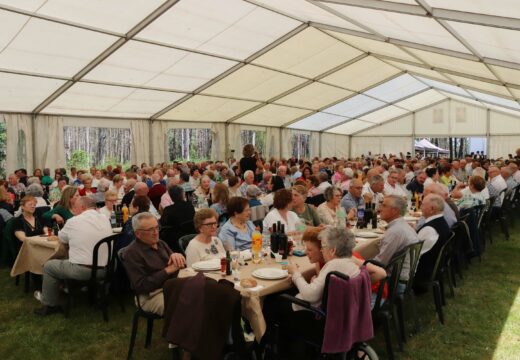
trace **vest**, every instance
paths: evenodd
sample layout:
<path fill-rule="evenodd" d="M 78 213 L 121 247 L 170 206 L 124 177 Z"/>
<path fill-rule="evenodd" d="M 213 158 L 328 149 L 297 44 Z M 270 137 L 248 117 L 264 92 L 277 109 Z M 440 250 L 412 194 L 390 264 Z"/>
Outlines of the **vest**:
<path fill-rule="evenodd" d="M 432 275 L 437 258 L 442 247 L 448 240 L 451 235 L 451 231 L 444 217 L 440 217 L 426 223 L 417 230 L 418 233 L 424 226 L 432 226 L 439 235 L 438 239 L 432 248 L 421 256 L 418 265 L 415 276 L 415 279 L 419 281 L 429 281 Z"/>

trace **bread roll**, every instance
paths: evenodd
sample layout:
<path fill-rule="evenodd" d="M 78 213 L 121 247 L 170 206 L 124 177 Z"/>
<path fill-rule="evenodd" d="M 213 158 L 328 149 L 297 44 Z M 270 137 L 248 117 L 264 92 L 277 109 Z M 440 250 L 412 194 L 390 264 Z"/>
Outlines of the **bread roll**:
<path fill-rule="evenodd" d="M 252 288 L 257 286 L 257 282 L 255 279 L 249 278 L 245 278 L 240 281 L 240 286 L 243 288 Z"/>

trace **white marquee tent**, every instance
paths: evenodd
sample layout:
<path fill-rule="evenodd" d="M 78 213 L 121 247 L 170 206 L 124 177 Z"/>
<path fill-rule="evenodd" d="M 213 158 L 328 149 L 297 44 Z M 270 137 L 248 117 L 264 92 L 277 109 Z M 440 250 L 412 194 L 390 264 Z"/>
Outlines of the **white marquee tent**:
<path fill-rule="evenodd" d="M 21 152 L 29 169 L 33 166 L 64 166 L 63 125 L 129 127 L 133 132 L 132 162 L 160 162 L 166 158 L 166 130 L 170 128 L 195 127 L 212 128 L 213 140 L 212 156 L 223 159 L 230 149 L 240 149 L 240 129 L 261 129 L 267 132 L 267 155 L 285 156 L 289 155 L 288 138 L 299 131 L 310 134 L 312 156 L 357 156 L 364 153 L 404 152 L 413 150 L 415 137 L 486 136 L 489 156 L 500 156 L 512 152 L 520 143 L 520 1 L 514 0 L 127 0 L 0 0 L 0 118 L 7 122 L 8 139 L 7 166 L 10 171 L 18 166 L 20 157 L 19 137 L 24 136 L 26 147 Z"/>

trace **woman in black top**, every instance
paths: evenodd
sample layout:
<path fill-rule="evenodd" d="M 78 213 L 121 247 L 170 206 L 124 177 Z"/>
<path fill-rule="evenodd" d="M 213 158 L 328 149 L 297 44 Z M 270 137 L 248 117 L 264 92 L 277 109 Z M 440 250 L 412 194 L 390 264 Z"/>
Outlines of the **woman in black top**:
<path fill-rule="evenodd" d="M 18 240 L 23 241 L 28 237 L 40 235 L 44 234 L 44 226 L 34 215 L 37 201 L 32 195 L 28 195 L 21 199 L 21 205 L 22 213 L 20 216 L 16 217 L 13 224 L 14 234 Z"/>
<path fill-rule="evenodd" d="M 14 214 L 13 200 L 10 193 L 9 193 L 6 189 L 3 185 L 1 186 L 0 187 L 0 209 L 4 209 L 12 215 Z"/>
<path fill-rule="evenodd" d="M 242 179 L 244 174 L 248 169 L 256 173 L 257 165 L 256 165 L 258 158 L 258 154 L 255 150 L 254 146 L 251 144 L 246 144 L 243 149 L 243 157 L 240 159 L 239 164 L 240 175 Z"/>
<path fill-rule="evenodd" d="M 195 234 L 195 230 L 193 220 L 195 214 L 195 210 L 192 204 L 186 200 L 184 191 L 181 186 L 176 185 L 169 188 L 168 193 L 174 203 L 166 207 L 164 210 L 160 220 L 161 229 L 160 238 L 167 243 L 174 252 L 181 252 L 178 240 L 182 235 Z"/>

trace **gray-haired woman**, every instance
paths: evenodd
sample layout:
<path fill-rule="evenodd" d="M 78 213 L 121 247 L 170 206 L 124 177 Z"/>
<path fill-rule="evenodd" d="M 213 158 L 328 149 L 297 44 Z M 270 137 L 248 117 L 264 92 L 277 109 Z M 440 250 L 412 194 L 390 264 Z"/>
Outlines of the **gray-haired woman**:
<path fill-rule="evenodd" d="M 319 233 L 318 238 L 321 242 L 322 247 L 321 249 L 325 263 L 317 276 L 312 279 L 310 283 L 305 280 L 295 264 L 290 264 L 287 269 L 292 276 L 293 282 L 298 289 L 299 293 L 297 297 L 309 302 L 316 307 L 320 305 L 324 289 L 326 276 L 329 272 L 336 271 L 340 272 L 350 277 L 356 277 L 360 272 L 359 268 L 362 262 L 352 257 L 352 253 L 355 246 L 355 236 L 349 229 L 341 227 L 327 227 Z M 377 266 L 371 264 L 367 264 L 367 269 L 370 275 L 372 282 L 376 282 L 382 279 L 386 276 L 385 270 Z M 294 311 L 302 309 L 293 305 Z"/>

